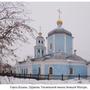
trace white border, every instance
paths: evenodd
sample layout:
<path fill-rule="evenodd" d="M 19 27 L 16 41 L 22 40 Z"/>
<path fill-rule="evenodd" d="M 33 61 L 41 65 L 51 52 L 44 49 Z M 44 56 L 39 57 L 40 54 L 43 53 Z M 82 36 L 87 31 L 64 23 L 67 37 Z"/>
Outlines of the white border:
<path fill-rule="evenodd" d="M 90 2 L 90 0 L 0 0 L 0 2 Z M 11 86 L 20 86 L 20 84 L 1 84 L 0 87 L 1 90 L 17 90 L 17 89 L 13 89 L 9 87 Z M 58 86 L 86 86 L 89 88 L 87 89 L 80 89 L 78 88 L 73 90 L 90 90 L 90 84 L 63 84 L 65 85 L 61 84 L 59 85 Z M 41 86 L 42 84 L 35 85 L 25 84 L 21 84 L 21 86 L 25 86 L 23 85 L 30 86 Z M 36 89 L 38 88 L 34 89 L 35 90 L 50 90 L 50 88 L 48 89 Z M 65 90 L 63 89 L 52 89 L 55 90 Z M 51 84 L 48 86 L 56 86 L 58 85 L 51 85 Z M 23 89 L 24 90 L 32 90 L 30 89 Z M 64 89 L 67 90 L 72 90 L 70 89 Z M 21 89 L 19 89 L 19 90 L 23 90 Z M 46 86 L 48 85 L 43 85 Z"/>
<path fill-rule="evenodd" d="M 90 0 L 0 0 L 0 2 L 90 2 Z"/>
<path fill-rule="evenodd" d="M 34 85 L 34 84 L 9 84 L 9 85 L 7 85 L 5 84 L 0 86 L 0 88 L 1 90 L 71 90 L 74 89 L 74 90 L 90 90 L 90 85 L 87 84 L 53 84 L 51 85 L 51 84 L 49 84 L 47 85 L 47 84 L 40 84 L 38 85 L 38 84 L 36 84 Z M 25 88 L 20 88 L 20 87 L 28 87 L 25 89 Z M 51 88 L 43 88 L 43 87 L 51 87 Z M 13 87 L 17 87 L 17 88 L 13 88 Z M 40 87 L 39 89 L 38 87 Z M 59 88 L 57 88 L 58 86 Z M 70 88 L 71 86 L 72 88 Z M 64 88 L 64 87 L 66 87 Z M 29 87 L 29 88 L 28 88 Z M 34 87 L 34 88 L 33 87 Z M 36 88 L 35 88 L 36 87 Z M 56 88 L 55 87 L 56 87 Z M 86 88 L 85 88 L 86 87 Z"/>

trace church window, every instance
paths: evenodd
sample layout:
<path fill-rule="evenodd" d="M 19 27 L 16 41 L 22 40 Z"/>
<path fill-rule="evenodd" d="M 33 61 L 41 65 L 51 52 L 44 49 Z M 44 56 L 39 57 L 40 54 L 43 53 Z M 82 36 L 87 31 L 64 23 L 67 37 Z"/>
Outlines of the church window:
<path fill-rule="evenodd" d="M 41 71 L 40 66 L 38 69 L 38 73 L 40 76 Z"/>
<path fill-rule="evenodd" d="M 40 43 L 40 39 L 38 42 Z"/>
<path fill-rule="evenodd" d="M 73 74 L 73 68 L 70 68 L 69 70 L 69 74 Z"/>
<path fill-rule="evenodd" d="M 40 49 L 38 49 L 38 53 L 40 53 Z"/>
<path fill-rule="evenodd" d="M 50 49 L 52 49 L 52 43 L 50 43 Z"/>
<path fill-rule="evenodd" d="M 51 66 L 49 69 L 49 74 L 53 74 L 53 70 Z"/>
<path fill-rule="evenodd" d="M 43 45 L 43 40 L 42 43 Z"/>

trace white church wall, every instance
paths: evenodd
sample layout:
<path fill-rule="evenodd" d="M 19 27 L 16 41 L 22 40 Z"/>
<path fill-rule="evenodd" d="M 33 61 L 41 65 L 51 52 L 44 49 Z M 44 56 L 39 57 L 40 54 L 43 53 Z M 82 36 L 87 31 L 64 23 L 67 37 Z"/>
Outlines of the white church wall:
<path fill-rule="evenodd" d="M 15 68 L 15 73 L 20 73 L 20 68 L 18 67 L 20 67 L 18 63 L 16 63 Z"/>
<path fill-rule="evenodd" d="M 21 63 L 17 63 L 15 66 L 15 70 L 17 74 L 28 74 L 32 73 L 31 70 L 32 72 L 32 67 L 31 63 L 27 61 L 28 62 L 23 63 L 19 64 Z"/>

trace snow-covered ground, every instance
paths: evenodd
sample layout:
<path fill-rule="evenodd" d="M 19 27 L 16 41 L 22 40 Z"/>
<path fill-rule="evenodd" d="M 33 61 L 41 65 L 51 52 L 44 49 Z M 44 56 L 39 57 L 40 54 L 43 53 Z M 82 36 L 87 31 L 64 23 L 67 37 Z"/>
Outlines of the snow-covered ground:
<path fill-rule="evenodd" d="M 85 79 L 78 80 L 77 78 L 68 80 L 63 80 L 65 81 L 59 80 L 42 80 L 28 79 L 22 79 L 11 77 L 4 76 L 6 77 L 4 77 L 0 76 L 0 84 L 75 84 L 80 83 L 78 84 L 82 83 L 86 84 L 90 84 L 90 79 L 87 80 Z"/>

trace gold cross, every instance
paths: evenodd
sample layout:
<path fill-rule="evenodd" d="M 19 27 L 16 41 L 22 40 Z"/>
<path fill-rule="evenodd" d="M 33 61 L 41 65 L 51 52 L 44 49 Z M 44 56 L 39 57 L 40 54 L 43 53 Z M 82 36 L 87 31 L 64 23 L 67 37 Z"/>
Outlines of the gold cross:
<path fill-rule="evenodd" d="M 60 20 L 60 15 L 61 11 L 62 10 L 58 9 L 59 17 Z"/>

